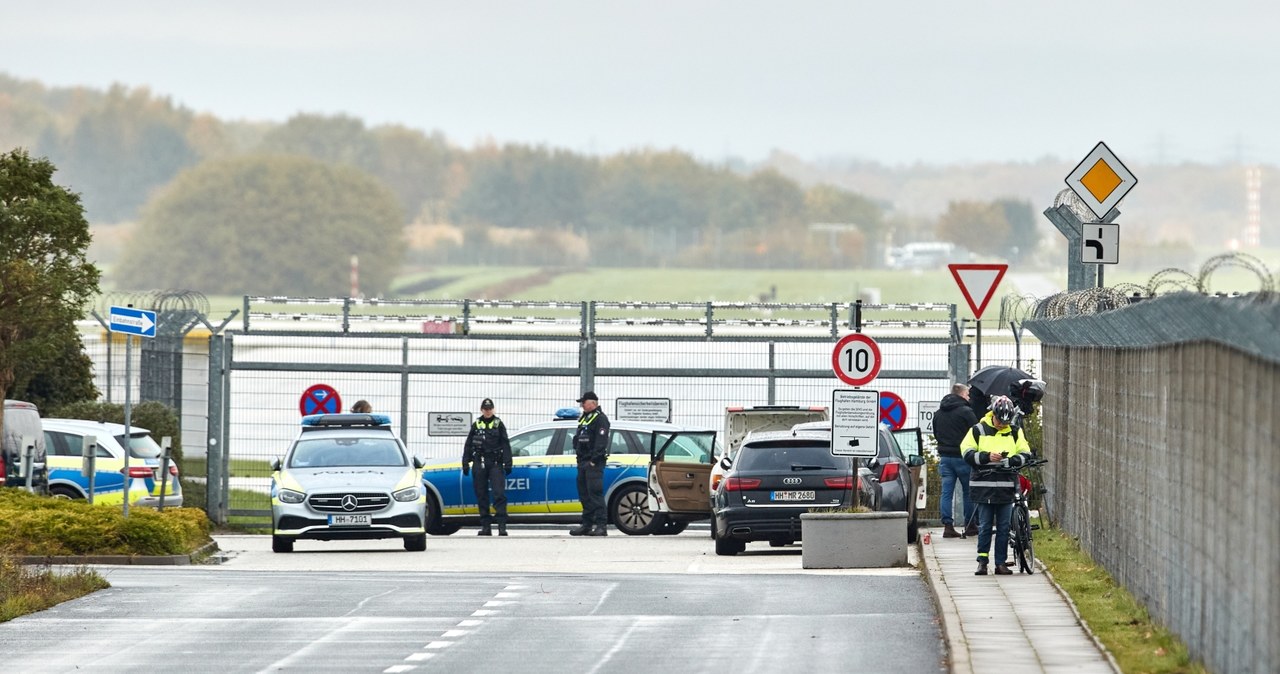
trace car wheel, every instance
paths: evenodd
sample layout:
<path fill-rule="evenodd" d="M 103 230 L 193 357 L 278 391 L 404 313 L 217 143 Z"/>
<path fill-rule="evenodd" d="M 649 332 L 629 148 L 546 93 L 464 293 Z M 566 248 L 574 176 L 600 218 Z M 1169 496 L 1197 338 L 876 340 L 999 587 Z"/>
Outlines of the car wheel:
<path fill-rule="evenodd" d="M 740 540 L 728 538 L 722 538 L 715 541 L 715 550 L 717 555 L 722 556 L 733 556 L 745 550 L 745 542 Z"/>
<path fill-rule="evenodd" d="M 417 552 L 421 552 L 426 550 L 426 534 L 418 534 L 420 535 L 409 536 L 404 538 L 404 546 L 406 551 Z"/>
<path fill-rule="evenodd" d="M 50 489 L 50 496 L 53 498 L 68 500 L 78 500 L 82 498 L 80 494 L 74 490 L 64 486 L 55 486 Z"/>
<path fill-rule="evenodd" d="M 272 538 L 272 549 L 274 553 L 289 553 L 293 552 L 294 546 L 294 540 L 290 538 L 273 535 Z"/>
<path fill-rule="evenodd" d="M 614 495 L 609 512 L 614 526 L 627 535 L 648 535 L 660 530 L 664 525 L 666 519 L 664 515 L 652 512 L 648 506 L 648 496 L 645 486 L 637 484 L 630 484 L 623 487 Z"/>
<path fill-rule="evenodd" d="M 461 526 L 456 524 L 446 524 L 442 522 L 441 511 L 440 507 L 435 498 L 432 494 L 428 493 L 426 499 L 425 526 L 427 533 L 435 536 L 450 535 L 458 531 Z"/>

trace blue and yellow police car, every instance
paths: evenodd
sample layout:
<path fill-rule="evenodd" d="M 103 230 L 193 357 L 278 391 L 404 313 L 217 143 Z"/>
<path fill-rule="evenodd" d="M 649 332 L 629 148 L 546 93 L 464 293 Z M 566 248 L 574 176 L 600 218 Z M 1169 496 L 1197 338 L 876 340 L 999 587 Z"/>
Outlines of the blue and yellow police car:
<path fill-rule="evenodd" d="M 693 515 L 654 513 L 649 506 L 648 471 L 655 437 L 664 443 L 678 435 L 682 441 L 669 444 L 668 453 L 690 453 L 690 460 L 708 464 L 715 452 L 715 432 L 667 423 L 612 421 L 609 454 L 604 474 L 604 489 L 609 521 L 619 530 L 629 535 L 674 534 L 684 530 L 690 520 L 708 517 L 708 512 Z M 577 490 L 577 465 L 572 439 L 577 427 L 578 409 L 566 407 L 556 412 L 555 420 L 526 426 L 510 436 L 513 466 L 506 485 L 508 521 L 518 523 L 578 523 L 582 517 Z M 427 532 L 433 535 L 450 535 L 464 526 L 479 525 L 480 519 L 471 477 L 461 475 L 461 441 L 457 459 L 427 460 L 422 478 L 427 490 Z"/>

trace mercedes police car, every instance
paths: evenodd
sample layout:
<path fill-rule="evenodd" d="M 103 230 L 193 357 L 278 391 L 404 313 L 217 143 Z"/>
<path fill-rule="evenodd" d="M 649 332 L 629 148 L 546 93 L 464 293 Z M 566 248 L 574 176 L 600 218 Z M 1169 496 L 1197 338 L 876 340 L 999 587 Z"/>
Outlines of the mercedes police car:
<path fill-rule="evenodd" d="M 702 475 L 702 507 L 698 513 L 656 513 L 650 509 L 649 467 L 656 443 L 670 461 L 709 466 L 715 450 L 715 432 L 664 423 L 613 420 L 611 426 L 609 455 L 604 473 L 604 494 L 609 522 L 626 535 L 673 534 L 683 531 L 691 520 L 708 518 L 707 475 Z M 553 421 L 529 425 L 510 435 L 513 465 L 506 487 L 509 522 L 576 523 L 582 518 L 577 489 L 577 465 L 572 439 L 577 427 L 578 411 L 575 407 L 558 410 Z M 460 459 L 429 460 L 422 475 L 427 492 L 427 532 L 436 535 L 450 535 L 464 526 L 479 525 L 479 515 L 471 477 L 462 475 Z"/>
<path fill-rule="evenodd" d="M 283 460 L 274 461 L 271 487 L 273 552 L 291 552 L 297 539 L 333 540 L 403 538 L 406 551 L 425 551 L 424 493 L 419 471 L 422 464 L 416 457 L 411 458 L 399 438 L 392 431 L 390 417 L 378 414 L 326 414 L 303 417 L 301 430 Z"/>

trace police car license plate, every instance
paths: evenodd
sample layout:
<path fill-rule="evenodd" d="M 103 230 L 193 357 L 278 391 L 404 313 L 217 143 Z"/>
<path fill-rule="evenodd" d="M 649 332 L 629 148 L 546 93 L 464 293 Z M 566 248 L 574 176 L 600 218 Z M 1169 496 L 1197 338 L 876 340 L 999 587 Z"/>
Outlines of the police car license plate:
<path fill-rule="evenodd" d="M 773 491 L 771 494 L 771 500 L 776 501 L 811 501 L 816 499 L 816 495 L 815 491 Z"/>
<path fill-rule="evenodd" d="M 366 514 L 357 514 L 353 515 L 330 515 L 328 519 L 331 526 L 367 526 L 371 525 L 371 516 Z"/>

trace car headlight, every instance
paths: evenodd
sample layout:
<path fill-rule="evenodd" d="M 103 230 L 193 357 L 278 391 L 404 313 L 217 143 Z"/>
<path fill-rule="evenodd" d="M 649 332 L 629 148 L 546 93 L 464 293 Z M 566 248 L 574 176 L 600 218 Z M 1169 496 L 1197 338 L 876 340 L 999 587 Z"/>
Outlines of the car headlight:
<path fill-rule="evenodd" d="M 304 493 L 282 488 L 278 491 L 277 496 L 281 502 L 291 504 L 302 503 L 306 497 Z"/>
<path fill-rule="evenodd" d="M 419 486 L 414 486 L 393 492 L 392 496 L 396 501 L 405 502 L 409 502 L 416 501 L 420 496 L 421 492 Z"/>

